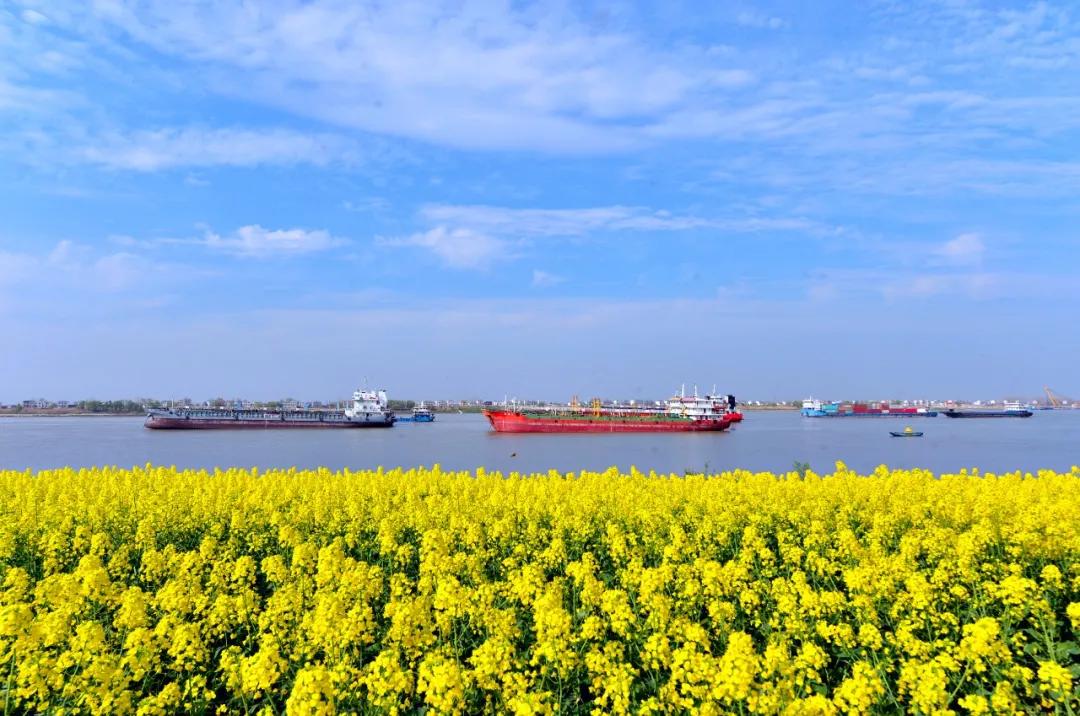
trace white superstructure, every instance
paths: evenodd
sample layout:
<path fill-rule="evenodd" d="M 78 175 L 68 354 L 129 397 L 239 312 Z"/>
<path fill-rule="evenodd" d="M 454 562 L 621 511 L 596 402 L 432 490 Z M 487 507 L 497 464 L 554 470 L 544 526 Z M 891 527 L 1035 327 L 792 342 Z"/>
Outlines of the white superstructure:
<path fill-rule="evenodd" d="M 388 407 L 388 400 L 386 391 L 382 390 L 375 391 L 359 389 L 354 392 L 351 406 L 344 411 L 346 418 L 353 422 L 376 422 L 381 423 L 388 420 L 392 422 L 393 416 Z"/>
<path fill-rule="evenodd" d="M 668 400 L 665 407 L 666 413 L 694 419 L 720 419 L 730 412 L 734 412 L 734 396 L 708 395 L 699 398 L 695 389 L 695 395 L 686 397 L 684 390 L 680 394 Z"/>

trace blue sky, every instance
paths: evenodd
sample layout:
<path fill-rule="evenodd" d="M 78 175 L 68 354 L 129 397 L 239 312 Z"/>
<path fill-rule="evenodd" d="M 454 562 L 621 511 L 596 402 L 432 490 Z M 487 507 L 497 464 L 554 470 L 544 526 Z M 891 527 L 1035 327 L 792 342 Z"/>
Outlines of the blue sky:
<path fill-rule="evenodd" d="M 401 396 L 468 397 L 664 396 L 684 381 L 766 399 L 804 396 L 973 397 L 1034 394 L 1045 384 L 1080 395 L 1076 369 L 1080 220 L 1080 10 L 1071 4 L 964 1 L 567 3 L 279 1 L 249 4 L 110 0 L 81 3 L 15 0 L 0 11 L 0 400 L 132 396 L 339 397 L 364 378 Z"/>

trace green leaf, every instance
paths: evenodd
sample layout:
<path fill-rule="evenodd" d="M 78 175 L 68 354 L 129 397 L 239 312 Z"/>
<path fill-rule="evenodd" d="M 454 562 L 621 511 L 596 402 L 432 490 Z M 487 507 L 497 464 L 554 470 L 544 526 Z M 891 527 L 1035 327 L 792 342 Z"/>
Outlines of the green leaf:
<path fill-rule="evenodd" d="M 1055 659 L 1060 662 L 1067 660 L 1071 655 L 1080 654 L 1080 647 L 1074 641 L 1065 641 L 1056 645 L 1055 650 Z"/>

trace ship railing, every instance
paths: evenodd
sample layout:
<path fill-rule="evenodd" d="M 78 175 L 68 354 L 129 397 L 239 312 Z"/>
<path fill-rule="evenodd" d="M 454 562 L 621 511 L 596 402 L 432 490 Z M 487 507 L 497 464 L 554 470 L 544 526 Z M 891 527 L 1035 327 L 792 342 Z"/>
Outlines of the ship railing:
<path fill-rule="evenodd" d="M 598 409 L 590 405 L 569 406 L 559 405 L 530 405 L 518 404 L 516 405 L 505 406 L 517 412 L 528 413 L 541 413 L 553 415 L 594 415 Z M 663 408 L 644 406 L 601 406 L 600 410 L 606 415 L 625 415 L 629 416 L 642 415 L 666 415 L 670 412 Z"/>

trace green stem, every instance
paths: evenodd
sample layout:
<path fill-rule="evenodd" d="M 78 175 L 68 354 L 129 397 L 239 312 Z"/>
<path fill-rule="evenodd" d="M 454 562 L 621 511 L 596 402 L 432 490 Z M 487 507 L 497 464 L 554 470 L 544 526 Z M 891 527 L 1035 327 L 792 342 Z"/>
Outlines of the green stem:
<path fill-rule="evenodd" d="M 876 650 L 868 650 L 873 664 L 876 670 L 881 678 L 887 694 L 894 704 L 899 708 L 900 704 L 890 685 L 887 672 L 882 668 Z"/>
<path fill-rule="evenodd" d="M 8 716 L 11 708 L 11 697 L 12 679 L 14 671 L 15 659 L 14 649 L 9 662 L 9 667 L 5 685 L 4 716 Z"/>
<path fill-rule="evenodd" d="M 953 700 L 956 696 L 966 679 L 970 668 L 970 664 L 966 665 L 956 686 L 950 694 L 948 700 L 947 705 L 952 703 Z"/>

